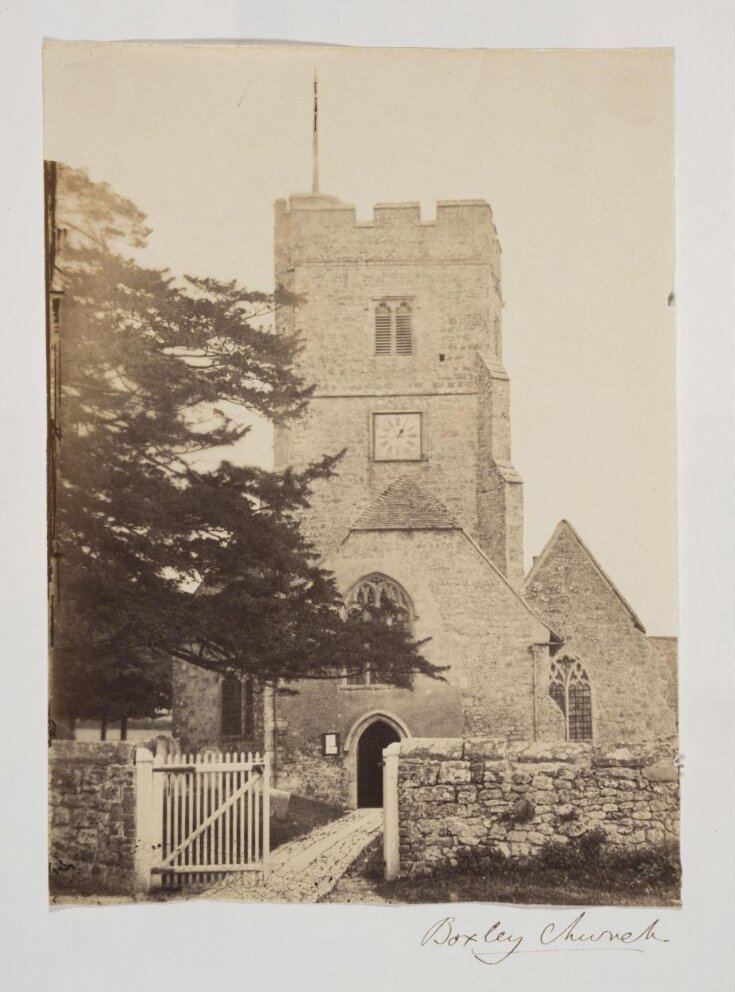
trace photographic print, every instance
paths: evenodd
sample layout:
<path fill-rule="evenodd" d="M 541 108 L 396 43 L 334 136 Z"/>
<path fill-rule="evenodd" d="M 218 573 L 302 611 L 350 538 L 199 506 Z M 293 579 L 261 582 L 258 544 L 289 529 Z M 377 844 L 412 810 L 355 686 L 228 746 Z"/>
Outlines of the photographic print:
<path fill-rule="evenodd" d="M 678 906 L 680 901 L 677 681 L 673 52 L 666 50 L 398 50 L 255 45 L 49 42 L 43 57 L 48 373 L 50 897 L 56 903 L 202 898 L 254 902 L 426 903 L 469 902 L 592 906 Z"/>

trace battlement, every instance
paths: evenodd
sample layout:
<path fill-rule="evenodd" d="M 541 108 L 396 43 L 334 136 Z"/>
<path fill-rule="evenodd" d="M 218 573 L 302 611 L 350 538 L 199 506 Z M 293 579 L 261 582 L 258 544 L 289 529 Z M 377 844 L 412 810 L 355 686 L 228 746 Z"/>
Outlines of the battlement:
<path fill-rule="evenodd" d="M 298 194 L 275 202 L 277 253 L 284 250 L 293 262 L 315 258 L 324 260 L 382 258 L 387 261 L 405 258 L 465 258 L 490 262 L 500 251 L 490 203 L 480 199 L 437 201 L 435 220 L 422 220 L 420 202 L 379 203 L 374 205 L 372 221 L 358 221 L 355 206 L 321 194 Z"/>
<path fill-rule="evenodd" d="M 396 223 L 419 223 L 424 226 L 433 226 L 450 216 L 454 211 L 460 210 L 467 219 L 475 214 L 484 221 L 492 217 L 492 208 L 486 200 L 478 199 L 446 200 L 436 201 L 436 220 L 426 221 L 421 220 L 421 210 L 419 201 L 377 203 L 373 206 L 373 221 L 357 221 L 355 205 L 341 202 L 337 197 L 320 194 L 294 194 L 288 200 L 282 199 L 277 200 L 275 206 L 277 215 L 292 214 L 303 211 L 336 214 L 341 214 L 340 221 L 345 222 L 349 217 L 355 226 L 362 227 Z"/>

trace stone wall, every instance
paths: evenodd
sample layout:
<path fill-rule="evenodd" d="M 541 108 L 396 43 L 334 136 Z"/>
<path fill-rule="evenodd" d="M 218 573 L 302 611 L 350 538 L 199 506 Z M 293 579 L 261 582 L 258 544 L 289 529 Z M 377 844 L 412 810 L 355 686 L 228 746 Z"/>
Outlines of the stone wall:
<path fill-rule="evenodd" d="M 204 747 L 217 747 L 226 752 L 264 751 L 263 704 L 262 688 L 255 687 L 252 732 L 247 736 L 234 737 L 224 736 L 222 732 L 222 676 L 177 659 L 172 659 L 172 734 L 185 752 L 196 751 Z"/>
<path fill-rule="evenodd" d="M 489 204 L 483 201 L 459 201 L 437 204 L 436 222 L 421 222 L 419 204 L 377 206 L 373 224 L 356 223 L 354 207 L 325 199 L 292 197 L 289 204 L 279 200 L 275 213 L 275 282 L 298 295 L 306 294 L 306 305 L 278 311 L 279 326 L 286 334 L 296 329 L 304 332 L 300 366 L 319 391 L 360 393 L 376 375 L 386 392 L 399 393 L 417 385 L 417 379 L 432 392 L 471 386 L 475 379 L 474 356 L 479 347 L 499 359 L 499 327 L 502 305 L 500 290 L 500 249 Z M 372 302 L 382 298 L 409 298 L 420 329 L 410 361 L 375 362 L 372 344 Z"/>
<path fill-rule="evenodd" d="M 675 651 L 667 657 L 647 636 L 641 623 L 569 522 L 563 520 L 557 527 L 548 546 L 529 574 L 525 593 L 528 603 L 564 640 L 563 652 L 578 657 L 586 669 L 591 684 L 594 737 L 596 742 L 641 741 L 672 737 L 677 732 Z M 541 727 L 541 736 L 548 737 L 546 727 Z"/>
<path fill-rule="evenodd" d="M 667 742 L 603 748 L 583 743 L 511 743 L 496 739 L 411 739 L 401 742 L 398 763 L 398 814 L 401 875 L 424 875 L 442 867 L 457 866 L 465 856 L 480 848 L 510 857 L 535 855 L 549 842 L 565 843 L 590 829 L 603 829 L 611 847 L 647 849 L 679 838 L 679 789 L 674 747 Z"/>
<path fill-rule="evenodd" d="M 327 756 L 322 754 L 320 737 L 311 740 L 301 741 L 297 747 L 289 746 L 285 731 L 277 737 L 275 768 L 277 788 L 344 809 L 349 806 L 349 786 L 347 765 L 341 755 Z"/>
<path fill-rule="evenodd" d="M 477 487 L 477 436 L 478 404 L 476 395 L 414 395 L 409 392 L 388 396 L 374 385 L 368 388 L 377 395 L 346 397 L 314 397 L 303 416 L 278 429 L 279 467 L 290 464 L 300 468 L 324 455 L 344 451 L 333 477 L 313 483 L 310 509 L 304 515 L 304 531 L 322 552 L 330 550 L 361 515 L 391 485 L 404 476 L 411 478 L 441 500 L 453 516 L 465 526 L 474 538 L 478 540 Z M 421 413 L 424 457 L 419 461 L 375 461 L 372 457 L 372 414 L 395 411 Z"/>
<path fill-rule="evenodd" d="M 509 378 L 502 365 L 491 361 L 483 354 L 478 354 L 478 409 L 477 428 L 478 462 L 476 501 L 478 524 L 478 543 L 516 589 L 522 589 L 524 584 L 523 557 L 523 489 L 521 477 L 512 464 L 511 445 Z"/>
<path fill-rule="evenodd" d="M 71 891 L 87 893 L 130 893 L 134 887 L 134 861 L 136 836 L 135 805 L 135 744 L 94 742 L 56 741 L 49 752 L 49 802 L 50 824 L 49 847 L 50 886 L 52 891 Z"/>
<path fill-rule="evenodd" d="M 418 640 L 429 639 L 422 651 L 433 664 L 448 666 L 446 686 L 418 681 L 407 700 L 396 696 L 378 702 L 403 719 L 411 736 L 479 736 L 484 734 L 525 740 L 534 738 L 534 693 L 537 714 L 548 699 L 548 676 L 544 683 L 533 665 L 548 666 L 548 631 L 462 531 L 353 532 L 323 563 L 336 575 L 339 588 L 348 590 L 360 577 L 373 571 L 383 571 L 408 591 L 415 609 L 414 635 Z M 539 645 L 539 662 L 534 659 L 534 645 Z M 378 706 L 368 701 L 362 689 L 363 705 Z"/>

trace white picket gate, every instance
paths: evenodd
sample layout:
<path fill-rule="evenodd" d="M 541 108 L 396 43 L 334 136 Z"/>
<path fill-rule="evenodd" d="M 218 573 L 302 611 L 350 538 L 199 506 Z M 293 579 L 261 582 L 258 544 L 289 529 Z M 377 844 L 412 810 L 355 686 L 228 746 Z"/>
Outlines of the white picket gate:
<path fill-rule="evenodd" d="M 224 754 L 212 752 L 199 755 L 173 754 L 156 756 L 149 765 L 151 796 L 149 831 L 153 855 L 149 871 L 166 888 L 213 882 L 234 872 L 255 872 L 263 874 L 267 870 L 270 840 L 270 774 L 268 757 L 257 754 Z"/>

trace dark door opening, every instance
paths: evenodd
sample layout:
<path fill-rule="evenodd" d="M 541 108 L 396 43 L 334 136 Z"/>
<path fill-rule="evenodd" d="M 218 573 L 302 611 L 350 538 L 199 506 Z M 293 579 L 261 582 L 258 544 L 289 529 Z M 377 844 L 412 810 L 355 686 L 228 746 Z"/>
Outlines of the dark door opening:
<path fill-rule="evenodd" d="M 357 746 L 357 807 L 383 807 L 383 749 L 392 743 L 400 740 L 400 734 L 390 725 L 382 720 L 378 720 L 368 726 L 359 738 Z"/>

